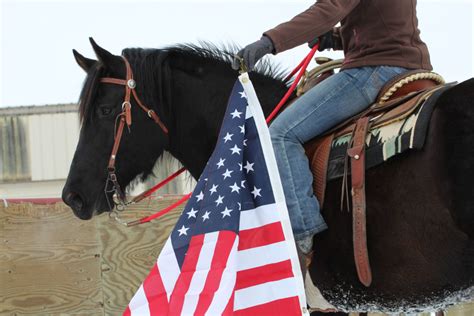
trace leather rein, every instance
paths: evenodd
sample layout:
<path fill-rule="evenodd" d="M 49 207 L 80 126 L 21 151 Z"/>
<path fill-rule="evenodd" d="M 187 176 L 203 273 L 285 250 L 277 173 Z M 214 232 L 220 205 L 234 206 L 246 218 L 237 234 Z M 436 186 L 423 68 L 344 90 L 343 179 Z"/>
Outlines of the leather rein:
<path fill-rule="evenodd" d="M 125 87 L 125 97 L 122 106 L 122 112 L 117 116 L 116 121 L 119 120 L 118 126 L 114 132 L 114 143 L 107 167 L 108 175 L 106 186 L 106 191 L 107 189 L 108 181 L 111 181 L 113 185 L 112 191 L 114 192 L 114 202 L 116 206 L 122 208 L 126 205 L 131 203 L 138 202 L 137 198 L 143 196 L 143 194 L 141 194 L 131 201 L 127 203 L 125 194 L 118 181 L 116 173 L 116 161 L 117 153 L 119 149 L 125 124 L 129 130 L 132 123 L 131 109 L 132 105 L 130 101 L 132 96 L 135 100 L 137 105 L 157 124 L 158 124 L 165 134 L 168 135 L 168 130 L 155 111 L 144 105 L 138 96 L 136 90 L 136 82 L 133 78 L 133 73 L 130 64 L 126 58 L 122 55 L 126 68 L 126 79 L 121 79 L 109 77 L 104 77 L 100 79 L 100 83 L 106 83 L 110 84 L 121 85 Z"/>

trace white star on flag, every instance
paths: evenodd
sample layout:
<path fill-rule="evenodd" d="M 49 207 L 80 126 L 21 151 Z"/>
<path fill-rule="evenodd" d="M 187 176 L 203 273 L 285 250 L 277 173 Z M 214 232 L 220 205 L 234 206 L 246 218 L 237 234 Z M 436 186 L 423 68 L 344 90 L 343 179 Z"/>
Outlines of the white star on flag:
<path fill-rule="evenodd" d="M 217 199 L 216 201 L 215 199 L 216 205 L 217 206 L 223 203 L 224 196 L 220 196 L 220 194 Z"/>
<path fill-rule="evenodd" d="M 225 159 L 220 158 L 219 162 L 216 164 L 218 168 L 216 169 L 220 169 L 219 168 L 224 166 Z"/>
<path fill-rule="evenodd" d="M 242 189 L 237 185 L 236 181 L 232 186 L 228 186 L 232 189 L 231 193 L 234 192 L 240 193 L 240 189 Z"/>
<path fill-rule="evenodd" d="M 224 143 L 228 142 L 226 141 L 231 141 L 232 139 L 233 134 L 227 133 L 223 139 L 224 139 Z"/>
<path fill-rule="evenodd" d="M 232 118 L 240 118 L 240 115 L 243 113 L 236 110 L 238 109 L 235 109 L 234 112 L 230 113 L 232 116 Z"/>
<path fill-rule="evenodd" d="M 241 148 L 240 150 L 239 146 L 238 148 L 237 145 L 234 145 L 234 147 L 229 149 L 232 151 L 232 154 L 238 153 L 236 154 L 240 155 Z"/>
<path fill-rule="evenodd" d="M 244 134 L 245 132 L 245 125 L 241 125 L 240 127 L 239 125 L 240 131 L 240 133 Z"/>
<path fill-rule="evenodd" d="M 223 216 L 222 218 L 226 217 L 227 216 L 231 217 L 229 216 L 231 216 L 230 213 L 234 210 L 230 209 L 227 209 L 229 208 L 225 207 L 225 210 L 220 213 L 224 215 Z"/>
<path fill-rule="evenodd" d="M 262 197 L 261 196 L 260 192 L 261 190 L 262 189 L 257 189 L 254 185 L 254 190 L 250 192 L 254 195 L 254 199 L 255 198 L 258 196 Z"/>
<path fill-rule="evenodd" d="M 226 169 L 225 173 L 222 174 L 225 180 L 227 177 L 231 177 L 231 172 L 232 174 L 233 170 L 230 170 Z"/>
<path fill-rule="evenodd" d="M 203 216 L 202 215 L 203 221 L 203 222 L 207 219 L 209 219 L 210 212 L 208 211 L 207 210 Z"/>
<path fill-rule="evenodd" d="M 243 92 L 239 92 L 241 96 L 241 98 L 246 98 L 247 100 L 247 96 L 245 92 L 246 91 L 241 91 Z"/>
<path fill-rule="evenodd" d="M 217 192 L 217 189 L 218 185 L 213 184 L 213 185 L 209 191 L 210 191 L 210 195 L 212 195 L 212 194 Z"/>
<path fill-rule="evenodd" d="M 203 192 L 201 191 L 197 196 L 196 194 L 197 201 L 199 201 L 203 200 L 204 196 Z"/>
<path fill-rule="evenodd" d="M 247 172 L 248 174 L 250 171 L 254 171 L 253 167 L 254 163 L 250 163 L 248 160 L 246 164 L 244 167 L 245 170 L 246 168 Z"/>
<path fill-rule="evenodd" d="M 196 218 L 196 213 L 198 213 L 198 211 L 196 210 L 193 209 L 195 208 L 191 208 L 191 210 L 185 214 L 188 214 L 188 219 L 192 218 L 190 217 Z"/>
<path fill-rule="evenodd" d="M 187 228 L 183 225 L 181 229 L 178 230 L 179 234 L 179 236 L 183 235 L 187 235 L 187 230 L 189 230 L 189 228 Z"/>

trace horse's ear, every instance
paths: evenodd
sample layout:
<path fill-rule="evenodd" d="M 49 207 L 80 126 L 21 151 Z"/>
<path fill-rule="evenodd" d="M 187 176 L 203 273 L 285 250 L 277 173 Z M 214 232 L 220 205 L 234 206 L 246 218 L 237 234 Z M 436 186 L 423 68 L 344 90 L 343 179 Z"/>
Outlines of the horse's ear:
<path fill-rule="evenodd" d="M 104 66 L 110 70 L 121 69 L 117 67 L 120 67 L 123 63 L 122 58 L 119 56 L 114 55 L 109 52 L 101 47 L 94 41 L 92 37 L 89 38 L 89 39 L 94 51 L 95 52 L 97 57 L 104 65 Z"/>
<path fill-rule="evenodd" d="M 98 61 L 91 59 L 87 58 L 82 55 L 74 49 L 73 50 L 73 54 L 78 65 L 86 72 L 90 71 L 88 70 Z"/>

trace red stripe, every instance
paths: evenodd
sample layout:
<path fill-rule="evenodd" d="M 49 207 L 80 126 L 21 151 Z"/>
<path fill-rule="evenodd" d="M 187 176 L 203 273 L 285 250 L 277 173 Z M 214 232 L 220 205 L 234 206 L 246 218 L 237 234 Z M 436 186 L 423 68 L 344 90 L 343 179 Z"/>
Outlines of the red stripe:
<path fill-rule="evenodd" d="M 161 277 L 156 263 L 144 281 L 143 286 L 146 298 L 147 298 L 150 312 L 151 315 L 168 315 L 168 303 L 167 294 Z"/>
<path fill-rule="evenodd" d="M 194 274 L 200 253 L 203 245 L 204 239 L 204 235 L 197 235 L 191 238 L 188 250 L 185 257 L 182 269 L 170 298 L 169 309 L 169 315 L 180 315 L 182 310 L 185 297 L 190 285 L 192 278 Z"/>
<path fill-rule="evenodd" d="M 234 314 L 233 307 L 234 309 L 234 293 L 236 292 L 233 292 L 231 297 L 227 305 L 222 314 L 223 316 L 227 316 L 229 315 L 233 316 Z"/>
<path fill-rule="evenodd" d="M 239 236 L 239 244 L 238 249 L 239 251 L 252 248 L 263 246 L 283 241 L 285 240 L 283 230 L 280 222 L 274 222 L 276 223 L 269 224 L 255 228 L 240 231 Z"/>
<path fill-rule="evenodd" d="M 127 307 L 122 316 L 131 316 L 131 312 L 129 307 L 127 305 Z"/>
<path fill-rule="evenodd" d="M 288 278 L 294 276 L 291 263 L 291 260 L 288 260 L 280 262 L 266 265 L 250 269 L 244 270 L 237 272 L 236 285 L 235 290 L 237 290 L 265 283 L 279 280 Z"/>
<path fill-rule="evenodd" d="M 231 231 L 221 231 L 219 233 L 210 268 L 206 280 L 205 284 L 201 293 L 199 299 L 194 315 L 204 315 L 208 309 L 219 287 L 225 267 L 226 268 L 229 256 L 236 238 L 236 233 Z M 233 270 L 231 273 L 235 273 Z"/>
<path fill-rule="evenodd" d="M 298 315 L 302 315 L 302 311 L 300 305 L 299 300 L 297 296 L 293 297 L 277 300 L 267 303 L 259 305 L 236 311 L 235 310 L 233 316 L 240 316 L 269 315 L 283 315 L 287 316 Z"/>

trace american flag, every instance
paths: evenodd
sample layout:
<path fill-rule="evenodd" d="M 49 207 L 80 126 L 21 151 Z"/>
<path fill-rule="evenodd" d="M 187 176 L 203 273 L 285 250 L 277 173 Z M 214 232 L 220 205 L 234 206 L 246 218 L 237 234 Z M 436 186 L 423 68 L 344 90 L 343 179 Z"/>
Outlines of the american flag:
<path fill-rule="evenodd" d="M 284 197 L 267 126 L 259 103 L 248 76 L 245 72 L 235 83 L 230 97 L 217 144 L 182 214 L 160 254 L 155 265 L 130 302 L 123 315 L 298 315 L 307 314 L 303 283 Z"/>

